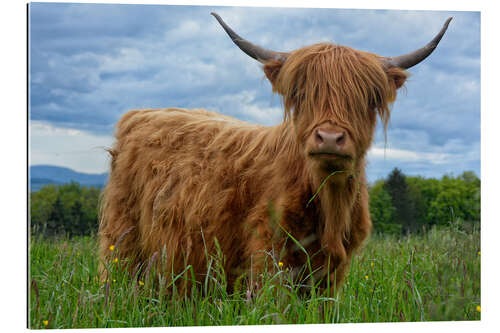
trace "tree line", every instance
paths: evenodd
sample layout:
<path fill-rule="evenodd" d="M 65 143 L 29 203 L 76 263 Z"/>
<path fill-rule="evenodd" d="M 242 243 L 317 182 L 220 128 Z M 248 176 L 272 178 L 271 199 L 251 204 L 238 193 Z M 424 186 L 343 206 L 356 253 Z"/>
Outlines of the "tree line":
<path fill-rule="evenodd" d="M 99 188 L 82 186 L 75 182 L 62 185 L 45 185 L 38 191 L 30 193 L 30 212 L 31 234 L 37 235 L 52 236 L 58 235 L 77 236 L 96 234 L 98 229 L 98 203 L 101 191 Z"/>
<path fill-rule="evenodd" d="M 370 210 L 375 232 L 383 234 L 401 234 L 425 232 L 434 226 L 443 226 L 459 222 L 463 229 L 479 228 L 480 222 L 480 180 L 472 171 L 467 171 L 456 177 L 445 175 L 441 179 L 405 176 L 401 170 L 395 168 L 386 179 L 379 180 L 369 187 L 370 197 Z M 77 183 L 73 182 L 65 185 L 46 185 L 38 191 L 30 193 L 30 221 L 32 234 L 48 236 L 63 235 L 71 236 L 92 235 L 98 232 L 98 206 L 101 189 L 82 186 Z"/>
<path fill-rule="evenodd" d="M 402 234 L 424 232 L 434 226 L 443 226 L 457 223 L 462 229 L 480 228 L 480 180 L 472 171 L 467 171 L 456 177 L 445 175 L 441 179 L 405 176 L 401 170 L 395 168 L 386 179 L 380 180 L 370 187 L 370 211 L 375 231 L 379 233 Z"/>

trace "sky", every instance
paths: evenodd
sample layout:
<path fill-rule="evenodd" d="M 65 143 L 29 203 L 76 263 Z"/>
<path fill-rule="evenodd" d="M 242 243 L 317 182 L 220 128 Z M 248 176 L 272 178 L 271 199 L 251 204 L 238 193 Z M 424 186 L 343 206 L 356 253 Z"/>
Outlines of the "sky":
<path fill-rule="evenodd" d="M 215 11 L 241 36 L 264 47 L 278 51 L 289 51 L 318 42 L 331 42 L 386 56 L 400 55 L 421 47 L 433 38 L 448 17 L 453 16 L 448 30 L 435 52 L 421 64 L 409 69 L 410 77 L 394 104 L 386 140 L 379 122 L 373 145 L 368 154 L 367 176 L 370 182 L 386 177 L 396 166 L 408 175 L 440 178 L 445 174 L 458 175 L 470 169 L 480 176 L 481 109 L 480 46 L 481 14 L 477 11 L 427 11 L 314 8 L 285 8 L 49 3 L 30 3 L 29 8 L 29 165 L 50 164 L 68 167 L 80 172 L 99 173 L 108 172 L 109 160 L 104 148 L 113 145 L 114 124 L 130 109 L 169 107 L 196 108 L 202 107 L 254 123 L 273 126 L 283 120 L 283 114 L 280 97 L 272 92 L 259 64 L 236 47 L 209 12 Z"/>

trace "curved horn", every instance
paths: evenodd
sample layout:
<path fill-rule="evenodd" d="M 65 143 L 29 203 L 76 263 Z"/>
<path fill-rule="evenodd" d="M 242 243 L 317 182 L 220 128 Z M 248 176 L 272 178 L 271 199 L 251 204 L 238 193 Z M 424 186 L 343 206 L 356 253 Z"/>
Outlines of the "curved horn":
<path fill-rule="evenodd" d="M 404 55 L 393 57 L 384 57 L 382 60 L 387 67 L 397 67 L 407 69 L 421 62 L 432 53 L 437 46 L 447 29 L 452 17 L 449 17 L 444 24 L 440 32 L 425 46 L 410 53 Z"/>
<path fill-rule="evenodd" d="M 278 60 L 283 62 L 288 58 L 288 53 L 271 51 L 272 50 L 265 49 L 246 40 L 241 37 L 232 30 L 221 18 L 217 13 L 213 12 L 210 14 L 213 15 L 221 25 L 232 40 L 241 50 L 251 57 L 257 60 L 263 64 L 270 60 Z"/>

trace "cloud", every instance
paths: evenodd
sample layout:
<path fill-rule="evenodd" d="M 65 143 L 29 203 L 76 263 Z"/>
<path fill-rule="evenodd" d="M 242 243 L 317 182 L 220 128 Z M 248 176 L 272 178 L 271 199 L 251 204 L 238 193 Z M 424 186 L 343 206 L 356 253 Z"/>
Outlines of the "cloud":
<path fill-rule="evenodd" d="M 102 136 L 93 134 L 82 130 L 71 128 L 57 127 L 45 122 L 32 121 L 29 128 L 30 140 L 29 160 L 31 165 L 43 164 L 56 165 L 68 167 L 80 172 L 93 173 L 101 173 L 108 170 L 109 160 L 109 155 L 104 149 L 112 146 L 113 140 L 111 136 Z"/>
<path fill-rule="evenodd" d="M 445 164 L 449 159 L 451 155 L 444 153 L 428 153 L 397 149 L 383 149 L 374 147 L 369 150 L 368 154 L 368 158 L 371 159 L 383 158 L 387 159 L 396 160 L 402 162 L 428 162 L 432 164 Z"/>
<path fill-rule="evenodd" d="M 283 120 L 283 112 L 281 107 L 272 107 L 270 103 L 268 106 L 256 102 L 256 91 L 244 91 L 240 93 L 232 95 L 225 95 L 220 97 L 220 102 L 225 105 L 224 112 L 225 113 L 240 119 L 247 121 L 265 125 L 275 125 Z"/>

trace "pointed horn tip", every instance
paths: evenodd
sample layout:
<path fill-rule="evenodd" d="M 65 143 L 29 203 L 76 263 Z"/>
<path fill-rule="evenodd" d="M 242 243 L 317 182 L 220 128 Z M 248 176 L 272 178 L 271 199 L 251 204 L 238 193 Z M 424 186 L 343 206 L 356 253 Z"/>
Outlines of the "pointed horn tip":
<path fill-rule="evenodd" d="M 216 12 L 211 12 L 210 14 L 219 21 L 223 20 L 222 19 Z"/>
<path fill-rule="evenodd" d="M 220 22 L 222 20 L 220 16 L 215 12 L 211 12 L 210 14 L 218 21 Z"/>

